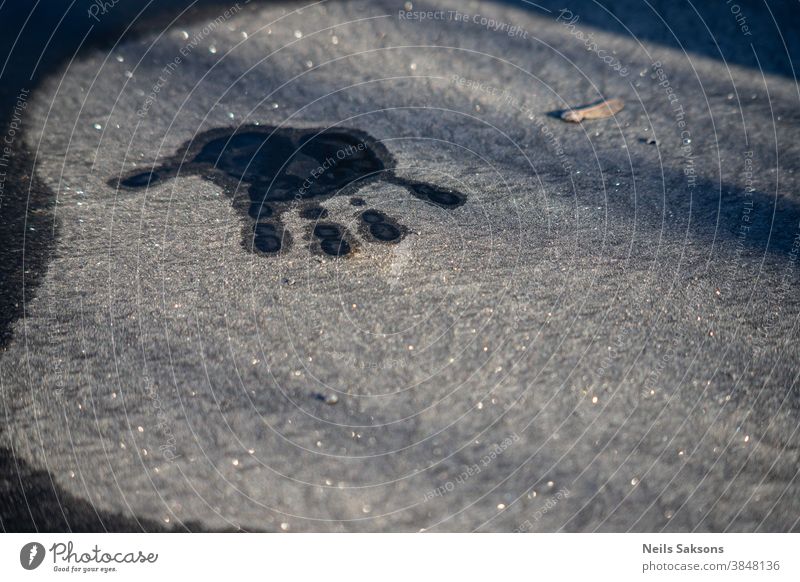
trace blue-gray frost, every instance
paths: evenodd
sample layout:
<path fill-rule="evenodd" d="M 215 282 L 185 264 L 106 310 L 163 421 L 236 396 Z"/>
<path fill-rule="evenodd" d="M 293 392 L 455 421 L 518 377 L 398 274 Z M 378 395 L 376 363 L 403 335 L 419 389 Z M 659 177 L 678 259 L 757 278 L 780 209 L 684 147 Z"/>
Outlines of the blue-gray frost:
<path fill-rule="evenodd" d="M 208 529 L 320 531 L 786 530 L 798 528 L 798 247 L 798 87 L 790 79 L 596 29 L 579 20 L 489 3 L 437 2 L 444 17 L 420 20 L 400 13 L 401 1 L 359 1 L 312 5 L 222 6 L 215 16 L 81 55 L 30 97 L 27 144 L 37 155 L 37 175 L 56 195 L 57 243 L 46 273 L 0 362 L 8 426 L 1 442 L 32 468 L 48 471 L 58 489 L 103 511 L 174 526 L 192 522 Z M 355 194 L 322 199 L 326 220 L 346 228 L 352 250 L 340 258 L 319 251 L 310 220 L 291 207 L 280 218 L 293 243 L 268 256 L 247 248 L 254 221 L 239 205 L 246 191 L 232 192 L 199 171 L 180 172 L 141 188 L 116 187 L 115 182 L 179 160 L 195 137 L 241 126 L 301 129 L 338 127 L 365 133 L 392 156 L 396 179 L 372 179 Z M 609 97 L 622 97 L 627 107 L 615 117 L 576 125 L 562 122 L 553 112 Z M 360 213 L 373 208 L 404 228 L 402 240 L 370 241 Z M 465 194 L 466 202 L 450 209 L 411 194 L 398 179 Z M 580 39 L 592 32 L 595 49 Z"/>

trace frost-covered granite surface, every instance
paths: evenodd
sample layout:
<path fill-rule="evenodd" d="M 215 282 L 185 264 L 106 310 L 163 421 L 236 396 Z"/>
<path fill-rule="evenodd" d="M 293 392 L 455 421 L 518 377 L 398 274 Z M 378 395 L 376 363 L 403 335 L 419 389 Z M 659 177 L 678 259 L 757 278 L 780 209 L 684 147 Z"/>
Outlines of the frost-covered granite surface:
<path fill-rule="evenodd" d="M 30 98 L 26 145 L 37 153 L 37 175 L 56 194 L 57 244 L 46 274 L 0 363 L 7 426 L 1 442 L 32 467 L 48 471 L 59 489 L 103 511 L 178 526 L 191 522 L 208 529 L 318 531 L 786 530 L 798 527 L 798 234 L 798 88 L 792 81 L 590 28 L 556 21 L 558 13 L 526 12 L 503 5 L 447 1 L 435 5 L 445 16 L 421 21 L 398 16 L 403 3 L 368 1 L 235 7 L 210 18 L 81 55 Z M 373 182 L 359 193 L 369 206 L 395 217 L 411 230 L 399 244 L 362 244 L 351 257 L 334 259 L 309 252 L 307 220 L 285 216 L 296 243 L 278 257 L 255 256 L 243 248 L 244 219 L 221 188 L 197 175 L 180 176 L 137 192 L 110 186 L 118 177 L 154 167 L 202 131 L 255 124 L 295 128 L 346 127 L 367 132 L 393 153 L 397 175 L 460 190 L 469 200 L 453 211 L 426 204 L 390 182 Z M 624 98 L 627 107 L 614 118 L 577 125 L 564 123 L 550 113 L 605 96 Z M 355 226 L 357 209 L 341 196 L 323 204 L 338 223 Z M 627 68 L 623 76 L 576 37 L 583 32 Z M 509 25 L 496 33 L 474 15 Z"/>

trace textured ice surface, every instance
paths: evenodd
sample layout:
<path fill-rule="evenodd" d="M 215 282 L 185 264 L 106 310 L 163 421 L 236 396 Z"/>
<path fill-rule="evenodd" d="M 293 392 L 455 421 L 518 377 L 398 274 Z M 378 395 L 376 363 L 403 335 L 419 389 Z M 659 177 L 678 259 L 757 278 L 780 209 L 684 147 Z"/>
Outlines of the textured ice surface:
<path fill-rule="evenodd" d="M 797 272 L 798 198 L 797 88 L 790 81 L 593 30 L 597 42 L 624 61 L 631 74 L 621 77 L 553 18 L 489 3 L 469 4 L 448 0 L 437 4 L 520 26 L 527 39 L 452 20 L 421 22 L 398 19 L 399 2 L 324 3 L 296 11 L 296 5 L 249 6 L 211 27 L 212 18 L 83 55 L 44 85 L 30 103 L 28 145 L 38 153 L 37 175 L 57 194 L 58 239 L 54 259 L 0 363 L 10 423 L 4 439 L 27 464 L 50 472 L 58 488 L 105 511 L 176 524 L 270 530 L 783 530 L 798 526 Z M 374 181 L 357 194 L 366 204 L 355 207 L 345 195 L 322 202 L 329 218 L 363 240 L 358 217 L 367 208 L 384 213 L 409 229 L 398 245 L 362 244 L 347 260 L 308 253 L 310 221 L 290 212 L 283 218 L 296 243 L 273 258 L 250 253 L 240 243 L 249 223 L 220 185 L 190 172 L 139 190 L 113 189 L 108 182 L 156 168 L 203 132 L 255 125 L 299 129 L 341 126 L 366 132 L 392 153 L 398 177 L 463 192 L 469 200 L 455 210 L 429 204 L 389 181 Z M 626 100 L 618 117 L 581 125 L 565 124 L 547 113 L 614 95 Z M 677 96 L 684 115 L 678 118 L 666 86 Z M 666 85 L 651 64 L 660 61 Z"/>

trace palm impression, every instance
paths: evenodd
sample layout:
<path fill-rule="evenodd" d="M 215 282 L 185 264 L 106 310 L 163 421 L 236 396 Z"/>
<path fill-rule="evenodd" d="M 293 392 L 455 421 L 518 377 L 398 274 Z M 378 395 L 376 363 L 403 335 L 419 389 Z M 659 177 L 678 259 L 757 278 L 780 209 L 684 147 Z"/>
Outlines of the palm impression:
<path fill-rule="evenodd" d="M 370 243 L 398 243 L 408 233 L 407 228 L 380 210 L 363 208 L 367 203 L 354 196 L 361 188 L 375 181 L 385 181 L 402 187 L 418 199 L 444 209 L 454 209 L 464 204 L 468 197 L 454 190 L 399 177 L 394 171 L 396 161 L 384 145 L 362 131 L 342 128 L 308 129 L 248 125 L 233 129 L 217 129 L 200 134 L 152 171 L 134 173 L 120 180 L 119 186 L 126 189 L 140 189 L 182 175 L 198 175 L 219 185 L 232 198 L 234 206 L 251 221 L 242 240 L 245 248 L 257 254 L 273 256 L 292 245 L 293 236 L 284 227 L 283 215 L 293 211 L 308 222 L 311 249 L 333 256 L 347 256 L 358 246 L 357 239 L 344 225 L 328 220 L 328 211 L 320 203 L 336 196 L 350 196 L 360 227 L 361 238 Z"/>

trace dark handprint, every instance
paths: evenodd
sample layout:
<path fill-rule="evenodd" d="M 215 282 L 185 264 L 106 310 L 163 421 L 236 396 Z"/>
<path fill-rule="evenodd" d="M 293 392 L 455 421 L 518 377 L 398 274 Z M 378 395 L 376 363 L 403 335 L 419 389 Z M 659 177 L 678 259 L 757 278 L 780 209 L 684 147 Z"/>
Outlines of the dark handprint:
<path fill-rule="evenodd" d="M 352 195 L 372 181 L 386 181 L 403 187 L 418 199 L 445 209 L 453 209 L 465 203 L 467 197 L 459 192 L 401 178 L 394 173 L 394 158 L 382 144 L 364 132 L 351 129 L 300 129 L 249 125 L 234 129 L 212 130 L 196 137 L 153 171 L 132 174 L 110 185 L 129 189 L 140 189 L 181 175 L 197 174 L 221 186 L 233 200 L 233 204 L 253 221 L 242 244 L 250 251 L 272 256 L 291 244 L 292 238 L 284 227 L 282 216 L 296 206 L 301 217 L 309 221 L 312 248 L 333 256 L 346 256 L 358 245 L 354 236 L 342 225 L 326 221 L 329 212 L 318 204 L 335 196 Z M 403 239 L 408 229 L 384 213 L 374 209 L 357 210 L 363 237 L 372 242 L 395 243 Z M 366 206 L 362 199 L 353 196 L 350 203 L 356 207 Z"/>

